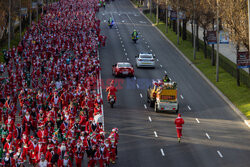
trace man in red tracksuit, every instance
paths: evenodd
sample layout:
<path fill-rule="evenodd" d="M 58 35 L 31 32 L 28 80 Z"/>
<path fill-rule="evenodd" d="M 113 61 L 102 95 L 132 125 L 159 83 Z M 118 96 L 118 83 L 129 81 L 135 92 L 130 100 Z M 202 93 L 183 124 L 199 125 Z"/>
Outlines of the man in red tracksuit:
<path fill-rule="evenodd" d="M 178 142 L 180 143 L 181 138 L 182 134 L 182 124 L 184 124 L 184 121 L 182 117 L 181 119 L 181 114 L 178 114 L 178 116 L 175 120 L 176 128 L 177 132 Z"/>
<path fill-rule="evenodd" d="M 110 97 L 112 95 L 113 95 L 116 102 L 116 94 L 117 90 L 115 86 L 114 85 L 114 80 L 112 80 L 109 87 L 106 88 L 106 92 L 108 92 L 108 98 L 107 96 L 108 102 Z"/>

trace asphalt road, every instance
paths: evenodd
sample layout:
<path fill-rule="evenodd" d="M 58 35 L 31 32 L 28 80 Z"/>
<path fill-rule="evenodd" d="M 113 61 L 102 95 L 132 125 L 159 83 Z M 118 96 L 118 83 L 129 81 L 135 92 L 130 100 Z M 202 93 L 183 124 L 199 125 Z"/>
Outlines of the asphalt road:
<path fill-rule="evenodd" d="M 100 55 L 102 71 L 105 126 L 105 131 L 110 131 L 114 127 L 119 128 L 120 139 L 118 147 L 118 157 L 115 166 L 134 167 L 163 167 L 167 166 L 186 167 L 250 167 L 250 131 L 240 119 L 232 110 L 198 74 L 159 33 L 138 10 L 133 7 L 129 0 L 117 0 L 106 5 L 106 9 L 101 9 L 98 16 L 101 21 L 102 34 L 107 36 L 107 43 L 106 47 L 100 49 Z M 146 90 L 152 79 L 162 78 L 166 72 L 172 80 L 178 82 L 178 97 L 180 105 L 180 112 L 183 116 L 185 123 L 183 133 L 183 138 L 181 143 L 177 142 L 176 132 L 174 121 L 177 115 L 172 113 L 156 113 L 149 106 L 146 101 Z M 112 110 L 106 100 L 107 94 L 104 89 L 114 77 L 112 76 L 111 69 L 112 65 L 119 61 L 128 61 L 135 66 L 135 55 L 141 52 L 150 52 L 156 55 L 157 60 L 155 69 L 135 69 L 135 78 L 116 78 L 116 84 L 119 89 L 117 93 L 117 102 Z M 137 44 L 134 44 L 131 39 L 131 34 L 134 28 L 139 32 L 139 39 Z M 109 29 L 107 23 L 109 17 L 113 17 L 115 22 L 113 29 Z"/>

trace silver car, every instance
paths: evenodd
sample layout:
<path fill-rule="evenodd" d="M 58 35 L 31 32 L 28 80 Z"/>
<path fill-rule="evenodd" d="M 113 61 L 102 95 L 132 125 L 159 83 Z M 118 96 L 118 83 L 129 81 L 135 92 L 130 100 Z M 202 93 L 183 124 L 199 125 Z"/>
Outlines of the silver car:
<path fill-rule="evenodd" d="M 136 67 L 148 67 L 155 68 L 155 56 L 154 56 L 150 53 L 141 53 L 137 55 L 136 58 Z"/>

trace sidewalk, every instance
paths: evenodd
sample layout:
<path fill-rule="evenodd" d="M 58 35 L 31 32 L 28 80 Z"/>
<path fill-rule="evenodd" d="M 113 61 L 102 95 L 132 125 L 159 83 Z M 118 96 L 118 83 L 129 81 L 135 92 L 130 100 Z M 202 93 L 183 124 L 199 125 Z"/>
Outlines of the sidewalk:
<path fill-rule="evenodd" d="M 219 52 L 231 61 L 236 64 L 236 49 L 235 45 L 231 42 L 228 44 L 220 44 L 219 47 Z M 203 41 L 203 28 L 199 27 L 199 39 Z M 190 32 L 192 32 L 192 28 L 190 22 L 188 22 L 187 25 L 187 30 Z M 242 69 L 249 73 L 249 71 L 246 67 L 245 69 Z M 216 44 L 215 46 L 215 50 L 217 50 Z M 211 46 L 213 45 L 208 45 Z"/>

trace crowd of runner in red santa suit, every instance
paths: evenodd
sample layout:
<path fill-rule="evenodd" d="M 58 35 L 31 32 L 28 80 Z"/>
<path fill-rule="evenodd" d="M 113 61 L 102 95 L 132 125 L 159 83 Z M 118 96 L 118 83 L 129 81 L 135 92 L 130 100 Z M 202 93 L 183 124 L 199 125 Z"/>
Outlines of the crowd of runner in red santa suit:
<path fill-rule="evenodd" d="M 119 137 L 117 128 L 112 129 L 110 133 L 105 135 L 102 123 L 96 122 L 94 116 L 102 113 L 102 106 L 103 102 L 97 90 L 97 78 L 99 78 L 100 68 L 100 64 L 97 51 L 99 46 L 105 46 L 105 41 L 106 37 L 100 34 L 100 21 L 95 17 L 99 9 L 98 0 L 60 0 L 47 6 L 38 23 L 33 23 L 31 27 L 27 29 L 19 45 L 7 51 L 9 59 L 3 64 L 1 64 L 0 93 L 0 118 L 2 123 L 1 132 L 1 144 L 0 157 L 1 165 L 6 167 L 23 166 L 28 163 L 34 166 L 46 166 L 50 167 L 55 166 L 63 167 L 74 166 L 81 167 L 85 155 L 87 158 L 89 167 L 97 165 L 102 166 L 108 165 L 115 162 L 117 154 L 117 145 Z"/>

